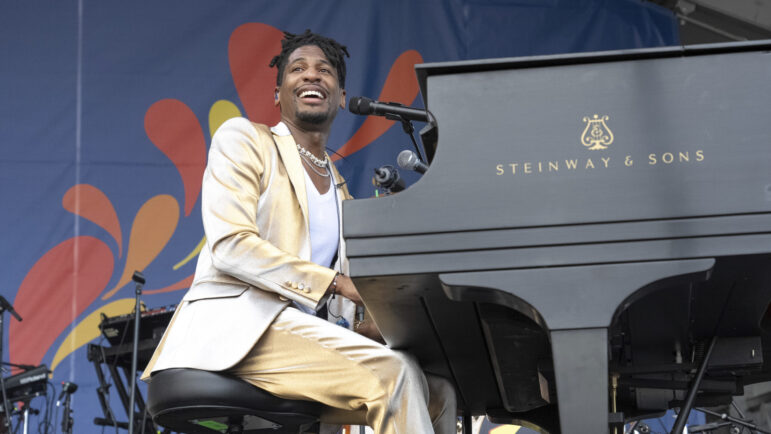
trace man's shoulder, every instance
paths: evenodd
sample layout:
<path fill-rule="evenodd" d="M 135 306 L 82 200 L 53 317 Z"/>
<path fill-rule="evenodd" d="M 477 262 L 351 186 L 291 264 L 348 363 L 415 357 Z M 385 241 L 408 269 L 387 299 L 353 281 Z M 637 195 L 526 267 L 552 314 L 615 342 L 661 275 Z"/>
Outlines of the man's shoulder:
<path fill-rule="evenodd" d="M 274 135 L 273 134 L 270 127 L 264 124 L 258 123 L 256 122 L 248 121 L 252 126 L 254 128 L 259 132 L 257 133 L 264 134 L 270 136 Z"/>
<path fill-rule="evenodd" d="M 232 130 L 240 131 L 248 134 L 256 132 L 258 134 L 270 136 L 272 135 L 270 128 L 266 125 L 251 121 L 243 117 L 234 117 L 223 122 L 216 132 Z"/>
<path fill-rule="evenodd" d="M 273 134 L 268 126 L 254 122 L 242 117 L 235 117 L 227 120 L 221 124 L 212 137 L 212 148 L 216 148 L 226 152 L 236 151 L 238 149 L 250 149 L 254 152 L 264 152 L 269 151 L 275 147 Z"/>

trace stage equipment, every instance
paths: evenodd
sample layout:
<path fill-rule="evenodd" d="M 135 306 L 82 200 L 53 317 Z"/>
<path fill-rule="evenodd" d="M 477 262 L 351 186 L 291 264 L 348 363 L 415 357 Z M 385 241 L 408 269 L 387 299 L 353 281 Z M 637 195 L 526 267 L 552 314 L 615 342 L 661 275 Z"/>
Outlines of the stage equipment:
<path fill-rule="evenodd" d="M 133 342 L 134 332 L 134 320 L 135 314 L 133 313 L 109 317 L 102 314 L 101 321 L 99 327 L 103 335 L 112 347 L 119 347 Z M 139 343 L 149 340 L 157 340 L 164 332 L 176 308 L 176 305 L 158 307 L 141 311 L 141 316 L 139 334 Z M 140 351 L 138 360 L 141 366 L 142 358 L 142 351 Z M 130 364 L 130 358 L 126 360 Z"/>
<path fill-rule="evenodd" d="M 99 384 L 97 393 L 104 417 L 94 418 L 95 425 L 128 429 L 128 422 L 118 421 L 113 410 L 109 404 L 109 392 L 111 384 L 103 371 L 103 367 L 107 369 L 109 377 L 114 385 L 126 414 L 130 416 L 130 391 L 131 367 L 134 353 L 137 357 L 136 371 L 144 370 L 160 340 L 177 306 L 153 308 L 140 313 L 139 339 L 134 350 L 135 313 L 109 317 L 103 316 L 99 326 L 102 333 L 111 345 L 107 346 L 88 344 L 88 360 L 93 363 Z M 135 417 L 141 420 L 145 412 L 145 404 L 138 389 L 135 396 L 136 406 Z M 148 418 L 142 428 L 136 427 L 135 430 L 147 434 L 156 433 L 153 423 Z"/>
<path fill-rule="evenodd" d="M 706 432 L 710 432 L 723 426 L 731 426 L 731 432 L 743 432 L 746 427 L 750 432 L 755 431 L 756 433 L 771 434 L 771 431 L 755 424 L 750 420 L 746 420 L 740 411 L 740 418 L 736 418 L 724 413 L 719 413 L 708 409 L 700 408 L 694 408 L 698 411 L 721 419 L 721 422 L 712 422 L 698 427 L 690 426 L 688 428 L 688 433 Z"/>
<path fill-rule="evenodd" d="M 72 432 L 74 421 L 72 417 L 71 402 L 71 395 L 76 392 L 78 387 L 76 384 L 69 382 L 63 382 L 61 392 L 57 400 L 57 405 L 58 407 L 63 397 L 64 399 L 64 407 L 63 409 L 61 426 L 63 434 L 72 434 Z"/>
<path fill-rule="evenodd" d="M 11 304 L 2 296 L 0 296 L 0 361 L 3 361 L 4 336 L 4 315 L 6 311 L 10 312 L 18 321 L 22 321 L 22 317 L 17 313 Z M 10 409 L 4 376 L 0 375 L 0 393 L 2 400 L 2 405 L 5 415 L 10 415 Z M 11 417 L 7 416 L 3 421 L 5 429 L 10 432 Z"/>
<path fill-rule="evenodd" d="M 6 394 L 9 402 L 26 401 L 38 396 L 45 395 L 47 387 L 48 375 L 51 373 L 45 365 L 41 365 L 11 376 L 5 379 Z"/>
<path fill-rule="evenodd" d="M 390 165 L 384 165 L 374 170 L 374 175 L 372 179 L 372 182 L 374 186 L 385 189 L 392 193 L 395 193 L 404 190 L 405 186 L 404 181 L 400 176 L 397 169 Z"/>
<path fill-rule="evenodd" d="M 46 395 L 48 382 L 48 377 L 50 372 L 45 365 L 36 367 L 29 365 L 25 365 L 2 362 L 6 365 L 24 369 L 23 372 L 7 377 L 4 381 L 6 389 L 6 393 L 9 403 L 21 402 L 23 405 L 20 410 L 23 425 L 22 434 L 28 434 L 29 414 L 38 412 L 30 407 L 30 402 L 33 398 Z M 2 412 L 2 418 L 6 420 L 4 408 L 0 408 Z M 12 409 L 11 416 L 16 412 Z M 0 432 L 9 432 L 5 431 L 0 430 Z"/>
<path fill-rule="evenodd" d="M 391 102 L 379 102 L 366 97 L 351 97 L 349 103 L 349 112 L 360 115 L 368 115 L 383 116 L 391 120 L 400 120 L 404 119 L 413 121 L 428 122 L 429 116 L 426 110 L 418 109 L 404 106 L 403 104 Z"/>
<path fill-rule="evenodd" d="M 146 281 L 142 273 L 136 270 L 131 278 L 136 283 L 135 288 L 135 304 L 134 327 L 132 353 L 132 358 L 130 374 L 130 393 L 129 406 L 130 412 L 128 413 L 129 421 L 129 433 L 134 433 L 135 406 L 136 398 L 137 362 L 139 335 L 141 316 L 141 296 L 142 288 Z"/>
<path fill-rule="evenodd" d="M 428 169 L 427 165 L 421 161 L 415 152 L 408 150 L 403 150 L 398 154 L 397 161 L 400 168 L 417 172 L 421 174 L 425 174 Z"/>
<path fill-rule="evenodd" d="M 352 97 L 349 102 L 349 111 L 354 114 L 383 116 L 387 119 L 401 122 L 403 130 L 410 138 L 416 152 L 416 156 L 419 162 L 423 163 L 420 148 L 414 136 L 414 127 L 411 121 L 427 122 L 426 127 L 421 131 L 420 135 L 433 143 L 432 137 L 435 133 L 436 122 L 430 111 L 426 110 L 407 107 L 399 103 L 383 103 L 364 97 Z"/>

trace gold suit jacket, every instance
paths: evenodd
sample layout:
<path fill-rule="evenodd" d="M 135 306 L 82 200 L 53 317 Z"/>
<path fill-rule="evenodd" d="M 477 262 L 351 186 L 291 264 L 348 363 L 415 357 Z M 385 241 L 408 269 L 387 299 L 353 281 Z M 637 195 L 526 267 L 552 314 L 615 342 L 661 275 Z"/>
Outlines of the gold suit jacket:
<path fill-rule="evenodd" d="M 292 135 L 276 135 L 266 126 L 252 123 L 244 118 L 235 118 L 224 122 L 213 137 L 202 185 L 202 219 L 207 241 L 199 256 L 194 282 L 176 312 L 145 372 L 145 379 L 153 371 L 177 367 L 185 367 L 216 371 L 230 368 L 244 357 L 279 313 L 292 301 L 315 308 L 333 279 L 336 271 L 310 262 L 311 252 L 307 195 L 302 163 Z M 337 188 L 338 222 L 340 226 L 341 201 L 351 198 L 340 174 L 331 166 L 334 176 L 332 188 Z M 341 229 L 336 269 L 347 273 Z"/>

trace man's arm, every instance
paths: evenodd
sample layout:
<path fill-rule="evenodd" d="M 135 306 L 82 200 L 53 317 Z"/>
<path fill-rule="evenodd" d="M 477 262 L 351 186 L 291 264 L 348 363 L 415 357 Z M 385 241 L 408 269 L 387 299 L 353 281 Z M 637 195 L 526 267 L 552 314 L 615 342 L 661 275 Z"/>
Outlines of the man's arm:
<path fill-rule="evenodd" d="M 352 280 L 347 276 L 339 275 L 330 287 L 330 291 L 335 287 L 335 293 L 343 296 L 349 299 L 358 305 L 363 306 L 360 295 Z M 355 320 L 353 328 L 355 332 L 378 342 L 386 344 L 379 330 L 373 320 L 369 317 L 365 317 L 363 321 Z"/>

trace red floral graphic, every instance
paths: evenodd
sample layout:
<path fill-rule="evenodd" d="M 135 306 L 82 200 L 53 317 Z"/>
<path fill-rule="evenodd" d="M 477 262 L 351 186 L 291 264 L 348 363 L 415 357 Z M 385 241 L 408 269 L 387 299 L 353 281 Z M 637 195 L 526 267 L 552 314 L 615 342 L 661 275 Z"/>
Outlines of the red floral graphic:
<path fill-rule="evenodd" d="M 147 111 L 145 117 L 145 130 L 149 139 L 160 150 L 173 162 L 179 173 L 183 183 L 185 194 L 185 216 L 189 216 L 201 190 L 201 180 L 206 161 L 206 140 L 201 126 L 192 110 L 182 102 L 172 99 L 164 99 L 153 104 Z"/>
<path fill-rule="evenodd" d="M 11 337 L 9 347 L 12 360 L 38 365 L 56 338 L 72 321 L 73 316 L 79 315 L 96 300 L 99 294 L 108 283 L 113 271 L 114 257 L 108 246 L 99 239 L 84 236 L 66 240 L 50 250 L 34 265 L 21 284 L 14 302 L 16 310 L 25 313 L 23 322 L 11 321 L 9 331 Z M 72 306 L 71 310 L 63 307 Z"/>

